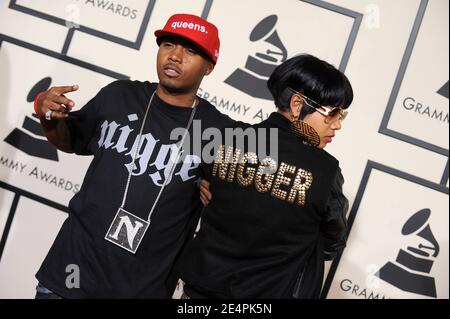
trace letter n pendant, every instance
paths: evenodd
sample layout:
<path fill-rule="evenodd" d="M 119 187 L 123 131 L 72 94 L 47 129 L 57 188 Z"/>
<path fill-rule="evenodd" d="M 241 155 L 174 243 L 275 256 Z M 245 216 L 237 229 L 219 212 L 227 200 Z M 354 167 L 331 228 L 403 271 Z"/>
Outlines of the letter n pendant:
<path fill-rule="evenodd" d="M 123 209 L 124 208 L 119 208 L 113 220 L 105 237 L 106 240 L 111 242 L 116 245 L 134 254 L 135 254 L 149 226 L 150 222 L 142 219 Z"/>

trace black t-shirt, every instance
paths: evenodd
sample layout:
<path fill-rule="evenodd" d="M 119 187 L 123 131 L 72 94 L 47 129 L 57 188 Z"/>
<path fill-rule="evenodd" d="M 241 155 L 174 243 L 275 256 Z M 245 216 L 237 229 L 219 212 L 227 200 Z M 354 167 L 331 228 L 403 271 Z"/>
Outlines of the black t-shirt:
<path fill-rule="evenodd" d="M 172 265 L 186 238 L 188 224 L 193 214 L 200 206 L 197 183 L 201 156 L 195 148 L 183 153 L 183 160 L 176 166 L 172 178 L 165 188 L 153 214 L 150 225 L 135 255 L 104 239 L 109 227 L 121 204 L 139 132 L 149 100 L 157 85 L 148 82 L 116 81 L 104 88 L 81 110 L 71 113 L 68 122 L 75 151 L 80 155 L 94 155 L 80 190 L 71 200 L 69 206 L 69 215 L 36 276 L 42 285 L 65 298 L 169 298 L 171 292 L 166 289 L 165 282 Z M 168 105 L 155 94 L 145 126 L 124 209 L 141 218 L 146 220 L 170 167 L 169 158 L 177 150 L 176 143 L 181 137 L 174 141 L 169 138 L 173 128 L 185 128 L 191 115 L 192 109 Z M 201 120 L 201 129 L 227 126 L 234 121 L 219 112 L 207 101 L 200 99 L 194 119 Z M 79 270 L 79 288 L 66 287 L 66 280 L 73 280 L 74 264 Z M 195 138 L 191 127 L 189 139 Z"/>

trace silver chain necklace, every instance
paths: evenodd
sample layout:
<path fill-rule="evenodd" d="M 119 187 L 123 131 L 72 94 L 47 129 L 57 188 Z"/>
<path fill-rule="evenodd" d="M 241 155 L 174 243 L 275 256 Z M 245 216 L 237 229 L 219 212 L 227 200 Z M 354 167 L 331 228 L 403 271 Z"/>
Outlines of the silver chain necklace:
<path fill-rule="evenodd" d="M 135 162 L 140 148 L 143 131 L 149 113 L 150 107 L 153 101 L 156 90 L 152 95 L 148 104 L 141 126 L 136 147 L 129 172 L 125 188 L 121 205 L 116 214 L 106 234 L 105 239 L 110 242 L 134 254 L 137 250 L 150 224 L 152 215 L 159 200 L 169 180 L 171 180 L 173 174 L 176 166 L 183 152 L 181 148 L 185 140 L 193 121 L 197 106 L 196 105 L 197 99 L 195 96 L 190 117 L 184 133 L 181 140 L 178 144 L 178 152 L 175 159 L 163 184 L 160 189 L 158 194 L 149 213 L 147 220 L 145 220 L 129 212 L 124 209 L 133 172 L 135 168 Z"/>

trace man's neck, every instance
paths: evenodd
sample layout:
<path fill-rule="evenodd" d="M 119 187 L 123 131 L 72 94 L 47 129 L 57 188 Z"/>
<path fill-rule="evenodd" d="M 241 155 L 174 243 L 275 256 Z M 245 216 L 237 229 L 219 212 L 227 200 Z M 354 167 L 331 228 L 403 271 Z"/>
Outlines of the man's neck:
<path fill-rule="evenodd" d="M 159 84 L 158 85 L 156 91 L 156 93 L 160 99 L 169 104 L 180 107 L 184 107 L 188 108 L 192 107 L 195 100 L 196 95 L 194 92 L 184 93 L 172 93 L 167 90 Z"/>

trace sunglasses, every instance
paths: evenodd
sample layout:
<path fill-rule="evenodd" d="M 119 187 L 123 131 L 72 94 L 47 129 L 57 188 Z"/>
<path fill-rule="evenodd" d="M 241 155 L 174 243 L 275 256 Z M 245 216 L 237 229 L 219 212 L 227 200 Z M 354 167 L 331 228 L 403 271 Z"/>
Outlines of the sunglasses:
<path fill-rule="evenodd" d="M 325 117 L 328 122 L 333 122 L 337 120 L 341 121 L 342 123 L 346 117 L 348 113 L 348 112 L 339 107 L 329 106 L 320 105 L 320 104 L 311 99 L 299 92 L 290 88 L 288 89 L 297 95 L 301 96 L 305 104 L 313 109 Z"/>

